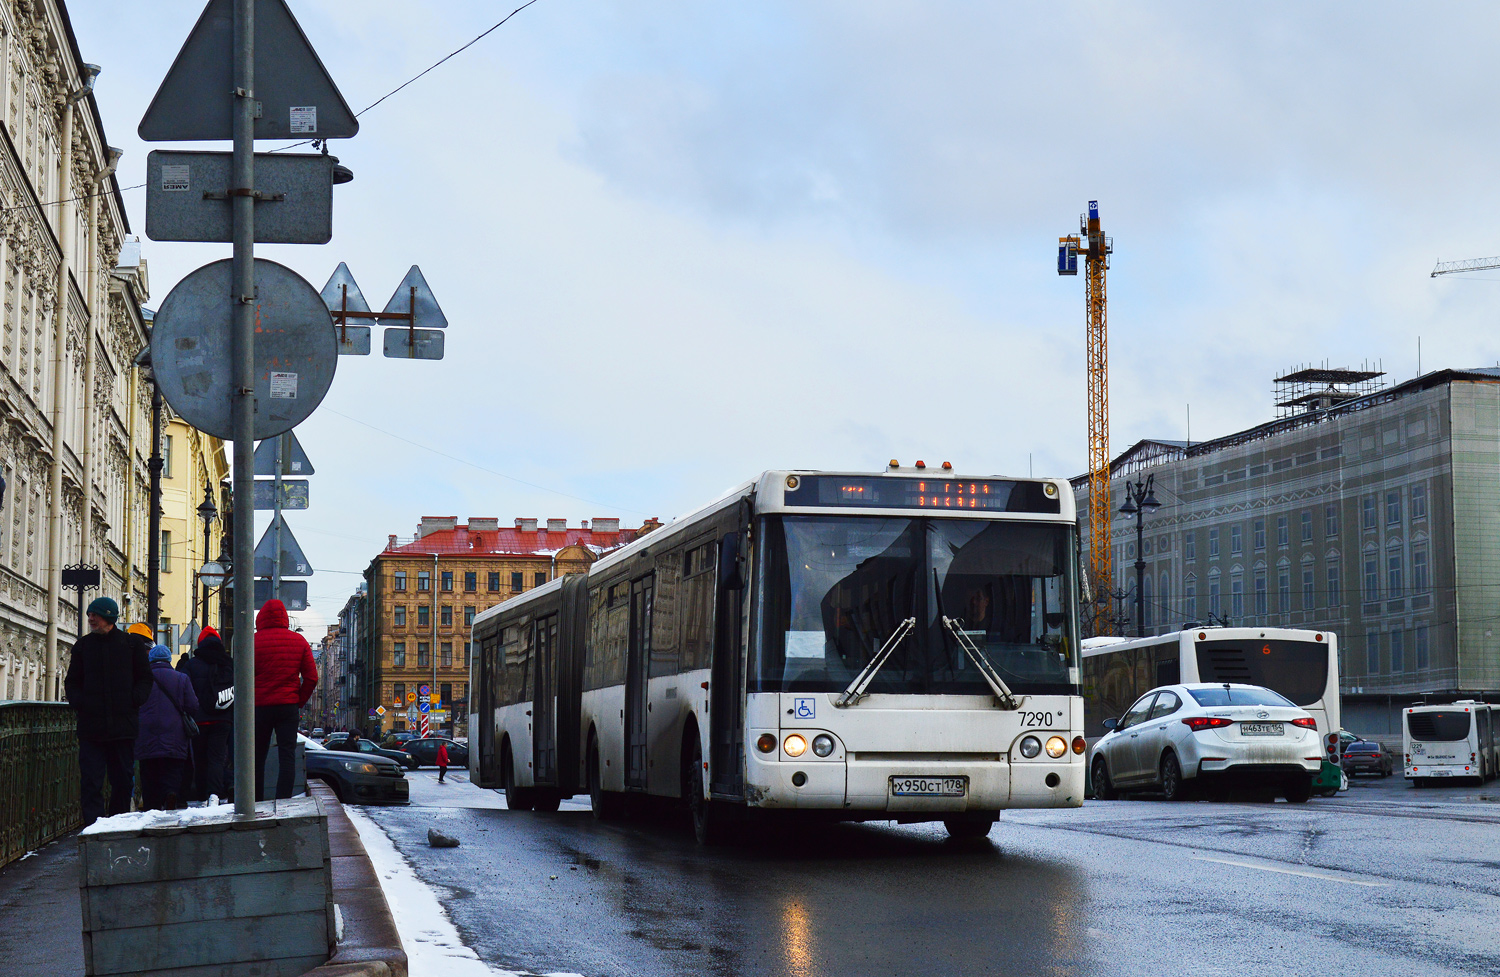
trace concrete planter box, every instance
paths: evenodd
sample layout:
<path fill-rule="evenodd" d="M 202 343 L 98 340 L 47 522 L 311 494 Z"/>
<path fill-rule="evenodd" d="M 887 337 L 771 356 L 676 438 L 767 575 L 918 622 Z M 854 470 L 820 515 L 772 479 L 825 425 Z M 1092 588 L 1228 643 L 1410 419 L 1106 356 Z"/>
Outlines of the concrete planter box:
<path fill-rule="evenodd" d="M 313 797 L 258 803 L 255 819 L 237 820 L 230 805 L 209 809 L 139 813 L 101 820 L 79 835 L 85 972 L 89 975 L 153 974 L 162 977 L 296 977 L 324 963 L 332 952 L 335 932 L 327 820 Z"/>

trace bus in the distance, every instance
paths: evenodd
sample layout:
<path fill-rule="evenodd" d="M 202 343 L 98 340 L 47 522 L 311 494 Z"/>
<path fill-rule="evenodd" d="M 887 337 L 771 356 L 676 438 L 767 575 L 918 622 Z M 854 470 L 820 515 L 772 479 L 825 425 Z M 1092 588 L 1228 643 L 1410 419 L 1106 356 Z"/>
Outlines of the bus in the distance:
<path fill-rule="evenodd" d="M 485 611 L 475 620 L 470 757 L 475 783 L 505 788 L 515 807 L 554 807 L 558 798 L 587 791 L 596 817 L 613 818 L 634 807 L 632 794 L 682 799 L 701 841 L 722 840 L 748 811 L 834 820 L 942 821 L 952 836 L 982 837 L 1005 808 L 1081 806 L 1085 784 L 1083 704 L 1079 694 L 1077 531 L 1072 491 L 1063 479 L 961 478 L 946 468 L 938 471 L 894 467 L 882 473 L 767 472 L 707 506 L 603 556 L 589 569 Z"/>
<path fill-rule="evenodd" d="M 1103 720 L 1120 717 L 1144 692 L 1161 685 L 1204 682 L 1244 683 L 1272 689 L 1315 717 L 1328 762 L 1339 764 L 1340 705 L 1337 637 L 1330 631 L 1274 628 L 1195 627 L 1158 636 L 1123 640 L 1089 639 L 1083 651 L 1083 686 L 1086 736 L 1091 740 L 1104 734 Z"/>
<path fill-rule="evenodd" d="M 1412 706 L 1403 710 L 1404 758 L 1404 776 L 1419 788 L 1440 781 L 1463 778 L 1482 783 L 1496 775 L 1497 747 L 1494 723 L 1497 707 L 1472 700 L 1460 700 L 1449 704 Z"/>

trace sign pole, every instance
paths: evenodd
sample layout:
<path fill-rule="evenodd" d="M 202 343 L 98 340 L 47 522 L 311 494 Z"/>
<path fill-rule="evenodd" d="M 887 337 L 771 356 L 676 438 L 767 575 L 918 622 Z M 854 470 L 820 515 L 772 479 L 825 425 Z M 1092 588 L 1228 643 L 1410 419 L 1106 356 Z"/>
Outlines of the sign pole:
<path fill-rule="evenodd" d="M 275 463 L 273 509 L 273 524 L 275 528 L 274 551 L 275 555 L 273 564 L 271 592 L 272 599 L 280 599 L 281 580 L 282 520 L 283 466 L 289 453 L 290 432 L 277 436 L 274 455 Z"/>
<path fill-rule="evenodd" d="M 231 321 L 234 520 L 234 619 L 233 650 L 235 677 L 234 730 L 235 812 L 240 817 L 254 818 L 257 793 L 255 744 L 254 577 L 254 423 L 255 401 L 254 350 L 255 325 L 254 240 L 254 123 L 257 104 L 254 93 L 254 68 L 255 0 L 235 0 L 233 36 L 233 144 L 231 184 L 233 227 L 232 288 L 233 315 Z"/>

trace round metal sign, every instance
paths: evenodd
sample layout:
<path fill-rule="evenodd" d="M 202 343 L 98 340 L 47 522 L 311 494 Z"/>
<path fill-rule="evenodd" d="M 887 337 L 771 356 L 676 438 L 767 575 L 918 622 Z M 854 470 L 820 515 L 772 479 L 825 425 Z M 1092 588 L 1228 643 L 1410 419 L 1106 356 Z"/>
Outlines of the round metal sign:
<path fill-rule="evenodd" d="M 199 581 L 211 589 L 222 585 L 228 574 L 223 565 L 215 561 L 208 561 L 199 570 Z"/>
<path fill-rule="evenodd" d="M 292 270 L 276 262 L 257 258 L 254 263 L 256 292 L 254 361 L 256 405 L 253 438 L 259 440 L 282 434 L 306 419 L 323 399 L 332 382 L 338 358 L 331 316 L 317 289 Z M 152 366 L 165 401 L 189 424 L 219 439 L 232 440 L 231 261 L 226 258 L 195 270 L 173 288 L 155 315 L 151 338 Z"/>

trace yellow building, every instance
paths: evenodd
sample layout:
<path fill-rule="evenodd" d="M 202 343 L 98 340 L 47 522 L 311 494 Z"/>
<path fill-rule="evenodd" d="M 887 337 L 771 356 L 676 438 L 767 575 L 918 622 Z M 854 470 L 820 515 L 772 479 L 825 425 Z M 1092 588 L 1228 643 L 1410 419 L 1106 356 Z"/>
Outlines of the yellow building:
<path fill-rule="evenodd" d="M 205 617 L 205 590 L 197 575 L 204 563 L 220 557 L 226 507 L 221 486 L 230 473 L 224 442 L 192 427 L 166 409 L 163 427 L 161 494 L 162 515 L 160 524 L 158 589 L 160 593 L 158 639 L 176 652 L 189 650 L 197 628 L 206 623 L 220 630 L 217 589 L 208 597 Z M 205 526 L 205 502 L 211 503 L 215 515 Z"/>

